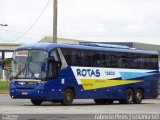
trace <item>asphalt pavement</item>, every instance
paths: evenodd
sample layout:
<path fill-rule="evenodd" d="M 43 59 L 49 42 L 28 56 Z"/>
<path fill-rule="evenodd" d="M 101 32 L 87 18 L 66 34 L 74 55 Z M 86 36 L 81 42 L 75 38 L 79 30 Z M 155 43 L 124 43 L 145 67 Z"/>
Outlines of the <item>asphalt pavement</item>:
<path fill-rule="evenodd" d="M 122 104 L 117 103 L 119 102 L 114 102 L 114 104 L 106 105 L 96 105 L 93 100 L 88 99 L 82 100 L 74 100 L 73 105 L 69 106 L 63 106 L 59 103 L 45 102 L 40 106 L 35 106 L 29 101 L 31 100 L 21 99 L 11 99 L 9 95 L 10 94 L 0 94 L 0 118 L 5 118 L 8 114 L 10 118 L 12 114 L 14 118 L 18 116 L 19 120 L 23 119 L 26 120 L 93 120 L 97 119 L 100 115 L 128 115 L 132 116 L 132 114 L 136 114 L 151 115 L 158 115 L 159 120 L 160 118 L 160 97 L 157 99 L 155 99 L 143 100 L 142 104 L 128 104 L 130 105 Z"/>

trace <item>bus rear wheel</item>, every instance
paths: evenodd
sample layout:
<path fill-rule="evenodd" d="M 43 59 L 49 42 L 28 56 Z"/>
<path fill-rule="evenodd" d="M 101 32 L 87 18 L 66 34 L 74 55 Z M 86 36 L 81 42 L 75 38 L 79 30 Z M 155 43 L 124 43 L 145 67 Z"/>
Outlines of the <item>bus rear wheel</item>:
<path fill-rule="evenodd" d="M 138 104 L 140 104 L 142 101 L 143 97 L 143 93 L 141 89 L 137 89 L 135 92 L 135 94 L 134 98 L 133 103 Z"/>
<path fill-rule="evenodd" d="M 104 99 L 94 99 L 94 101 L 96 104 L 100 104 L 101 105 L 106 103 L 106 100 Z"/>
<path fill-rule="evenodd" d="M 31 99 L 31 103 L 34 105 L 38 106 L 42 104 L 40 103 L 44 102 L 41 100 Z"/>
<path fill-rule="evenodd" d="M 62 105 L 68 106 L 72 104 L 73 100 L 73 91 L 71 89 L 67 89 L 66 91 L 65 89 L 64 96 L 64 97 L 62 101 L 61 102 Z"/>
<path fill-rule="evenodd" d="M 129 104 L 133 103 L 134 98 L 134 94 L 132 89 L 127 89 L 126 94 L 126 98 L 124 99 L 119 100 L 119 103 L 122 104 Z"/>

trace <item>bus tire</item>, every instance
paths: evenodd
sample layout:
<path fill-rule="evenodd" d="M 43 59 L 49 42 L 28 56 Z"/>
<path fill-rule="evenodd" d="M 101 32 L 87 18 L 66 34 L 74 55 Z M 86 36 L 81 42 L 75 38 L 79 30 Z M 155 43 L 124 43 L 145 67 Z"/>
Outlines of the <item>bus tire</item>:
<path fill-rule="evenodd" d="M 104 99 L 94 99 L 94 102 L 97 104 L 101 104 L 99 105 L 106 104 L 106 100 Z"/>
<path fill-rule="evenodd" d="M 44 102 L 41 100 L 31 99 L 31 103 L 34 105 L 38 106 L 42 104 L 40 103 Z"/>
<path fill-rule="evenodd" d="M 132 89 L 127 89 L 126 94 L 126 98 L 124 99 L 119 100 L 119 103 L 122 104 L 129 104 L 133 103 L 134 98 L 134 94 Z"/>
<path fill-rule="evenodd" d="M 114 100 L 112 99 L 107 99 L 105 100 L 107 104 L 113 104 Z"/>
<path fill-rule="evenodd" d="M 133 103 L 138 104 L 140 104 L 142 101 L 143 97 L 143 93 L 141 89 L 137 89 L 135 92 L 135 94 L 134 98 Z"/>
<path fill-rule="evenodd" d="M 67 106 L 71 105 L 73 101 L 73 91 L 70 89 L 66 89 L 64 93 L 64 97 L 62 101 L 61 102 L 62 105 Z"/>

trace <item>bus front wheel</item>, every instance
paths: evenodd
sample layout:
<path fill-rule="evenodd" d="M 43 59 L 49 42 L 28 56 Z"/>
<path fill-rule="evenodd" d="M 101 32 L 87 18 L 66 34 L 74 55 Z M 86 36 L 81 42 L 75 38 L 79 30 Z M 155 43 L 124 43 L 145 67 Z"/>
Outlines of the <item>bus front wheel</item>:
<path fill-rule="evenodd" d="M 142 101 L 143 97 L 143 93 L 141 89 L 137 89 L 135 92 L 135 94 L 134 101 L 132 101 L 136 104 L 140 104 Z"/>
<path fill-rule="evenodd" d="M 38 106 L 41 105 L 42 101 L 42 100 L 31 99 L 31 103 L 34 105 Z"/>
<path fill-rule="evenodd" d="M 61 102 L 62 105 L 68 106 L 72 104 L 73 100 L 73 91 L 71 89 L 67 89 L 66 91 L 65 89 L 64 96 L 64 97 L 62 101 Z"/>
<path fill-rule="evenodd" d="M 124 99 L 119 100 L 119 103 L 122 104 L 129 104 L 133 103 L 134 98 L 134 94 L 132 89 L 127 89 L 126 94 L 126 98 Z"/>

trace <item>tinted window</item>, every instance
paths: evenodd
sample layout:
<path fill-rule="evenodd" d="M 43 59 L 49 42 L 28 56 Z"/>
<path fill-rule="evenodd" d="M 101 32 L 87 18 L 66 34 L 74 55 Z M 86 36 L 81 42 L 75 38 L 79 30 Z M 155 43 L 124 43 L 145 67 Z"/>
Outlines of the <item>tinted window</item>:
<path fill-rule="evenodd" d="M 138 69 L 158 69 L 158 56 L 154 55 L 137 54 L 133 53 L 123 53 L 119 52 L 101 51 L 87 50 L 69 49 L 62 49 L 62 51 L 66 60 L 67 64 L 73 66 L 78 66 L 95 67 L 104 67 L 117 68 L 121 68 Z"/>

